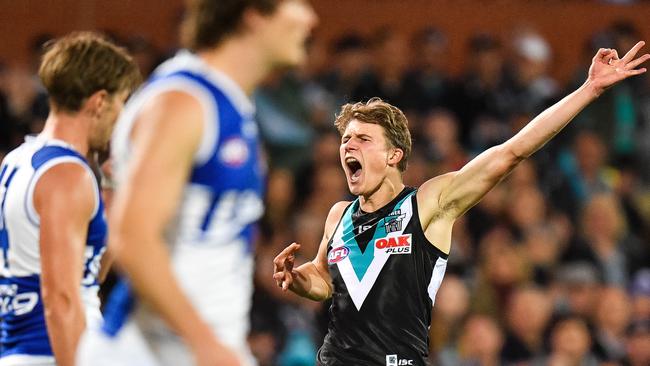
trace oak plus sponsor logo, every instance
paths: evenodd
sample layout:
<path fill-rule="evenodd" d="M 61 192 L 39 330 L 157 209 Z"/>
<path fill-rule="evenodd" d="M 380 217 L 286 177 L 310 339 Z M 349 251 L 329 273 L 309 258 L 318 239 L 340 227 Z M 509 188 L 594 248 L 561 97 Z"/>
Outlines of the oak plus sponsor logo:
<path fill-rule="evenodd" d="M 407 359 L 401 359 L 395 354 L 391 354 L 393 355 L 386 355 L 386 366 L 410 366 L 414 365 L 413 360 Z"/>
<path fill-rule="evenodd" d="M 375 240 L 374 245 L 376 250 L 384 251 L 387 254 L 411 254 L 412 238 L 412 234 L 402 234 L 404 235 L 386 237 Z"/>
<path fill-rule="evenodd" d="M 348 248 L 344 246 L 343 247 L 333 248 L 328 255 L 328 264 L 333 264 L 339 262 L 343 260 L 348 256 L 350 252 Z"/>

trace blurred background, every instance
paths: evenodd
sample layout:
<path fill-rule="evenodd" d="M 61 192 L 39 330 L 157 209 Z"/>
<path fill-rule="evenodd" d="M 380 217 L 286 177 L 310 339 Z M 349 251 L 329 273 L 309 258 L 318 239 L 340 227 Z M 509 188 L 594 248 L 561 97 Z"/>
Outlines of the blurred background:
<path fill-rule="evenodd" d="M 328 306 L 279 292 L 272 280 L 272 258 L 293 240 L 302 244 L 300 262 L 314 258 L 329 208 L 338 200 L 350 199 L 338 157 L 339 137 L 332 125 L 335 114 L 343 103 L 379 96 L 403 109 L 408 116 L 415 147 L 404 181 L 417 186 L 432 176 L 458 169 L 478 153 L 509 138 L 539 112 L 584 82 L 591 58 L 599 47 L 627 50 L 639 39 L 650 41 L 650 1 L 543 0 L 440 0 L 311 0 L 321 20 L 309 45 L 309 63 L 297 70 L 285 70 L 272 75 L 254 95 L 268 163 L 267 211 L 258 232 L 256 285 L 250 343 L 261 365 L 312 365 L 327 326 Z M 520 166 L 456 224 L 447 275 L 437 296 L 431 327 L 431 359 L 438 365 L 650 365 L 650 94 L 650 78 L 644 75 L 612 87 L 541 151 Z M 131 51 L 145 75 L 177 49 L 176 28 L 182 16 L 182 0 L 0 0 L 0 157 L 21 142 L 25 134 L 39 132 L 48 113 L 47 98 L 35 74 L 44 42 L 73 30 L 92 29 L 102 31 Z"/>

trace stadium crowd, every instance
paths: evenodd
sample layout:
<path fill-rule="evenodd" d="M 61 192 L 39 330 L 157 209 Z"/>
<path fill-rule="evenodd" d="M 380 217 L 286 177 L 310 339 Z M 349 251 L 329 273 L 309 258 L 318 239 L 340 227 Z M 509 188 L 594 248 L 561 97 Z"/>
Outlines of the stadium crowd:
<path fill-rule="evenodd" d="M 518 168 L 455 225 L 448 270 L 436 299 L 430 333 L 431 358 L 439 365 L 650 365 L 650 163 L 650 78 L 642 76 L 618 84 L 580 114 L 558 137 Z M 591 55 L 601 46 L 627 50 L 641 38 L 633 25 L 618 21 L 584 41 L 584 62 L 575 66 L 575 80 L 562 84 L 550 75 L 552 65 L 559 62 L 545 38 L 533 29 L 521 29 L 510 39 L 499 39 L 489 34 L 476 34 L 467 41 L 466 68 L 459 76 L 450 74 L 445 56 L 449 37 L 433 27 L 409 36 L 384 27 L 368 35 L 344 34 L 330 44 L 312 40 L 309 63 L 299 70 L 287 70 L 270 77 L 254 96 L 268 163 L 267 208 L 258 233 L 256 282 L 250 344 L 261 365 L 313 365 L 328 320 L 328 306 L 280 292 L 271 277 L 273 257 L 292 240 L 302 244 L 299 261 L 314 258 L 328 211 L 334 202 L 350 198 L 338 155 L 340 139 L 332 123 L 341 104 L 377 96 L 406 111 L 415 146 L 405 178 L 407 185 L 418 186 L 430 177 L 460 168 L 480 151 L 505 140 L 546 107 L 584 80 Z M 48 112 L 47 99 L 35 75 L 43 42 L 52 37 L 44 35 L 33 40 L 33 63 L 20 68 L 0 65 L 0 157 L 21 142 L 24 135 L 40 131 Z M 171 51 L 158 49 L 145 39 L 111 34 L 131 51 L 146 76 Z"/>

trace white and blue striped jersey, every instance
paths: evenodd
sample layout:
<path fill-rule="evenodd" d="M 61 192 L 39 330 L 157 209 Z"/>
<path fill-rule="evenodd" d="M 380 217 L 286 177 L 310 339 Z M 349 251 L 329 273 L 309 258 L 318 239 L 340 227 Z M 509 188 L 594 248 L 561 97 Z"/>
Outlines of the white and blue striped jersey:
<path fill-rule="evenodd" d="M 220 337 L 227 339 L 233 337 L 244 339 L 248 330 L 248 312 L 250 308 L 253 269 L 252 246 L 256 222 L 263 213 L 263 191 L 264 167 L 261 163 L 257 126 L 254 120 L 254 108 L 250 100 L 237 84 L 226 75 L 209 67 L 198 57 L 186 51 L 182 52 L 158 67 L 151 78 L 128 102 L 118 122 L 113 136 L 112 149 L 115 175 L 118 188 L 124 178 L 131 155 L 131 143 L 129 139 L 133 126 L 144 104 L 153 98 L 166 92 L 181 91 L 194 97 L 201 105 L 204 118 L 202 141 L 195 154 L 192 168 L 173 222 L 166 232 L 172 258 L 173 269 L 183 289 L 203 317 Z M 134 304 L 128 284 L 125 280 L 119 283 L 109 298 L 105 314 L 104 332 L 109 335 L 117 334 L 131 311 Z M 148 333 L 160 331 L 166 333 L 159 319 L 143 307 L 136 307 L 138 325 Z M 183 121 L 178 120 L 178 129 L 184 128 Z"/>
<path fill-rule="evenodd" d="M 85 158 L 63 141 L 43 139 L 39 137 L 27 137 L 24 143 L 5 157 L 0 168 L 0 293 L 0 365 L 3 359 L 18 355 L 49 356 L 53 354 L 49 343 L 41 294 L 40 282 L 41 266 L 39 250 L 40 225 L 39 216 L 34 207 L 33 196 L 35 187 L 40 177 L 49 169 L 61 163 L 75 163 L 83 166 L 94 179 L 94 175 Z M 107 228 L 102 201 L 98 185 L 95 187 L 95 210 L 89 222 L 83 275 L 80 279 L 82 300 L 85 306 L 88 323 L 96 322 L 100 319 L 97 276 L 101 257 L 105 249 Z M 62 189 L 74 189 L 74 187 L 62 187 Z"/>

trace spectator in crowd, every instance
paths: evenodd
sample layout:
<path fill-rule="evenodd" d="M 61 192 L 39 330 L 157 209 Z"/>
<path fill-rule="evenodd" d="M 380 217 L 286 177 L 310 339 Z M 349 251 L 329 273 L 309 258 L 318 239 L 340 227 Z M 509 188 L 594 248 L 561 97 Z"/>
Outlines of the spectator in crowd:
<path fill-rule="evenodd" d="M 626 250 L 636 238 L 628 237 L 626 225 L 619 203 L 612 194 L 598 194 L 593 196 L 584 207 L 581 220 L 582 234 L 573 254 L 577 258 L 591 261 L 600 269 L 605 283 L 616 286 L 623 286 L 627 283 L 629 275 L 628 266 L 629 261 Z"/>
<path fill-rule="evenodd" d="M 545 290 L 539 288 L 525 287 L 516 290 L 511 296 L 505 316 L 507 328 L 502 354 L 504 362 L 509 363 L 529 362 L 538 357 L 544 355 L 544 333 L 552 313 L 552 305 Z"/>
<path fill-rule="evenodd" d="M 304 95 L 305 83 L 295 71 L 280 70 L 269 77 L 266 81 L 255 93 L 256 114 L 262 135 L 265 141 L 271 162 L 274 166 L 283 167 L 296 172 L 304 168 L 308 162 L 305 158 L 309 156 L 309 150 L 314 137 L 314 131 L 310 123 L 310 115 Z"/>
<path fill-rule="evenodd" d="M 501 350 L 503 346 L 503 332 L 495 321 L 491 318 L 484 315 L 474 314 L 469 317 L 464 325 L 457 349 L 451 352 L 446 351 L 441 354 L 439 365 L 444 366 L 472 366 L 476 365 L 487 366 L 495 366 L 502 365 L 504 362 L 501 356 Z"/>
<path fill-rule="evenodd" d="M 479 250 L 477 258 L 479 258 L 477 272 L 475 278 L 475 285 L 472 291 L 472 311 L 486 314 L 497 319 L 505 315 L 502 310 L 508 306 L 510 297 L 517 288 L 528 283 L 530 275 L 521 251 L 517 247 L 511 233 L 503 226 L 498 226 L 486 234 L 478 244 Z"/>
<path fill-rule="evenodd" d="M 577 365 L 584 366 L 598 366 L 599 362 L 596 358 L 590 351 L 592 341 L 588 327 L 582 319 L 575 317 L 560 320 L 554 327 L 551 333 L 551 348 L 550 352 L 547 356 L 536 359 L 532 364 L 536 366 L 548 365 L 549 366 Z"/>
<path fill-rule="evenodd" d="M 576 316 L 586 319 L 591 319 L 595 316 L 595 311 L 598 300 L 598 295 L 601 285 L 600 275 L 596 267 L 590 262 L 583 261 L 581 262 L 572 262 L 564 264 L 555 271 L 556 277 L 554 282 L 551 286 L 555 301 L 554 308 L 554 312 L 557 317 Z"/>
<path fill-rule="evenodd" d="M 408 64 L 409 57 L 409 49 L 404 35 L 392 28 L 388 27 L 384 27 L 377 30 L 371 38 L 371 50 L 372 60 L 371 67 L 362 77 L 359 81 L 359 83 L 351 95 L 351 101 L 356 101 L 367 100 L 373 97 L 378 97 L 383 100 L 398 106 L 406 105 L 408 103 L 406 99 L 404 79 Z"/>
<path fill-rule="evenodd" d="M 532 115 L 536 115 L 547 107 L 558 97 L 559 87 L 554 79 L 548 74 L 553 56 L 551 47 L 541 34 L 533 29 L 517 29 L 511 45 L 513 54 L 508 76 L 508 89 L 518 110 Z"/>
<path fill-rule="evenodd" d="M 421 145 L 425 151 L 427 160 L 433 163 L 435 171 L 434 174 L 441 174 L 445 172 L 457 170 L 469 161 L 469 157 L 461 145 L 459 137 L 459 124 L 457 119 L 454 114 L 445 109 L 436 109 L 428 113 L 425 117 L 422 123 L 422 127 L 420 132 L 422 140 Z"/>
<path fill-rule="evenodd" d="M 452 99 L 452 109 L 459 117 L 461 124 L 461 139 L 466 147 L 474 151 L 480 151 L 498 142 L 504 141 L 509 132 L 504 122 L 512 107 L 511 102 L 507 97 L 507 88 L 502 44 L 495 36 L 487 34 L 477 34 L 468 41 L 467 52 L 468 68 L 454 88 Z"/>
<path fill-rule="evenodd" d="M 329 70 L 319 76 L 318 81 L 332 96 L 336 107 L 352 99 L 352 93 L 356 90 L 362 76 L 369 72 L 369 57 L 367 41 L 361 36 L 355 33 L 345 33 L 334 41 L 331 47 L 331 57 L 332 65 Z M 328 128 L 332 121 L 327 121 Z"/>
<path fill-rule="evenodd" d="M 603 362 L 621 362 L 625 356 L 625 333 L 627 325 L 630 323 L 632 313 L 629 299 L 626 293 L 623 289 L 616 287 L 607 287 L 601 290 L 595 316 L 594 347 L 596 356 Z"/>
<path fill-rule="evenodd" d="M 430 332 L 430 349 L 432 356 L 448 347 L 453 346 L 457 343 L 460 329 L 469 309 L 469 289 L 460 277 L 453 275 L 449 275 L 439 289 L 439 296 L 433 311 Z"/>
<path fill-rule="evenodd" d="M 448 52 L 448 38 L 441 30 L 431 27 L 416 33 L 411 42 L 411 53 L 415 61 L 404 77 L 404 103 L 403 107 L 406 112 L 412 110 L 421 114 L 426 114 L 430 109 L 441 108 L 449 108 L 450 104 L 451 80 L 447 69 L 448 65 L 446 61 Z"/>
<path fill-rule="evenodd" d="M 650 362 L 650 321 L 647 317 L 646 319 L 634 321 L 628 326 L 626 344 L 627 356 L 623 365 L 638 366 L 648 365 Z"/>
<path fill-rule="evenodd" d="M 638 271 L 632 280 L 629 293 L 632 301 L 632 319 L 650 319 L 650 268 L 646 268 Z"/>

